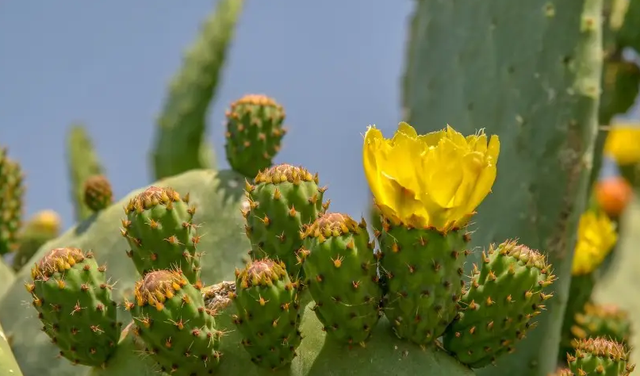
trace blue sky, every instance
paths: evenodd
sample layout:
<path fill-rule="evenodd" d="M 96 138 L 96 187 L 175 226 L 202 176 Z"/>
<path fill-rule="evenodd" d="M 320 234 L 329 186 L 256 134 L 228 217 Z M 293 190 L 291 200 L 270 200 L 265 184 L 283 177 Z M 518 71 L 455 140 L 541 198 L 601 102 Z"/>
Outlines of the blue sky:
<path fill-rule="evenodd" d="M 22 164 L 27 174 L 26 216 L 48 207 L 60 212 L 66 228 L 73 224 L 70 189 L 65 162 L 65 139 L 68 126 L 75 121 L 84 122 L 88 127 L 118 198 L 151 181 L 148 159 L 155 119 L 161 108 L 169 80 L 180 67 L 183 52 L 195 38 L 200 24 L 215 7 L 215 1 L 136 1 L 112 0 L 107 2 L 65 1 L 42 1 L 37 6 L 27 1 L 5 1 L 0 3 L 0 143 L 10 148 L 10 155 Z M 276 98 L 287 109 L 289 132 L 276 162 L 300 164 L 320 173 L 321 180 L 330 187 L 326 194 L 332 199 L 332 209 L 358 216 L 364 210 L 367 199 L 367 188 L 361 166 L 361 135 L 369 124 L 375 124 L 386 133 L 394 130 L 400 117 L 400 78 L 403 68 L 406 25 L 413 3 L 409 0 L 386 2 L 325 0 L 320 2 L 247 1 L 226 66 L 222 83 L 209 114 L 210 133 L 222 168 L 227 168 L 223 147 L 223 111 L 234 99 L 251 92 L 265 93 Z"/>

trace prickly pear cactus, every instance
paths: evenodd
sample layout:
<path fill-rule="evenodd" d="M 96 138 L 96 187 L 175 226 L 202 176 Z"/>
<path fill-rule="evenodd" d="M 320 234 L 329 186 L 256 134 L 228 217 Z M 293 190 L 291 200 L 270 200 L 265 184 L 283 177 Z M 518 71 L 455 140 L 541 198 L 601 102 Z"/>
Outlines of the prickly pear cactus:
<path fill-rule="evenodd" d="M 283 127 L 285 116 L 284 108 L 272 98 L 262 95 L 251 94 L 243 97 L 232 104 L 226 115 L 227 120 L 226 141 L 225 147 L 226 155 L 232 169 L 248 177 L 252 178 L 256 176 L 258 172 L 271 166 L 274 157 L 281 148 L 281 142 L 287 130 Z"/>
<path fill-rule="evenodd" d="M 33 296 L 32 304 L 36 309 L 44 331 L 61 350 L 59 354 L 74 363 L 90 366 L 102 366 L 114 352 L 120 336 L 121 323 L 117 322 L 117 303 L 112 300 L 112 285 L 107 282 L 105 265 L 99 266 L 92 253 L 86 253 L 76 248 L 56 248 L 47 253 L 32 269 L 33 283 L 26 285 L 27 291 Z"/>
<path fill-rule="evenodd" d="M 151 156 L 155 179 L 160 179 L 179 174 L 191 169 L 216 168 L 215 153 L 211 146 L 206 142 L 206 118 L 210 104 L 218 87 L 221 73 L 224 67 L 227 54 L 235 33 L 236 26 L 244 5 L 244 0 L 220 0 L 216 8 L 202 25 L 200 34 L 185 56 L 181 69 L 173 79 L 158 122 L 153 149 Z"/>
<path fill-rule="evenodd" d="M 480 368 L 496 361 L 500 355 L 513 351 L 516 343 L 525 337 L 528 331 L 536 325 L 534 318 L 544 312 L 546 301 L 553 295 L 544 293 L 543 289 L 552 284 L 555 278 L 543 255 L 539 252 L 518 244 L 514 241 L 507 241 L 483 253 L 480 267 L 474 266 L 471 284 L 461 301 L 463 310 L 452 324 L 448 327 L 443 339 L 444 347 L 453 353 L 463 363 L 473 368 Z"/>
<path fill-rule="evenodd" d="M 255 177 L 253 185 L 247 183 L 246 192 L 249 201 L 248 209 L 243 212 L 246 222 L 245 231 L 252 244 L 251 257 L 257 259 L 268 257 L 284 262 L 290 274 L 294 276 L 302 269 L 298 253 L 303 244 L 301 233 L 305 227 L 311 224 L 319 215 L 327 210 L 329 203 L 323 203 L 323 196 L 326 188 L 318 186 L 319 180 L 317 174 L 313 175 L 306 169 L 286 164 L 281 164 L 262 171 Z"/>
<path fill-rule="evenodd" d="M 378 263 L 374 250 L 374 242 L 370 241 L 365 220 L 359 223 L 347 215 L 339 213 L 324 213 L 304 232 L 304 247 L 301 252 L 306 283 L 315 302 L 314 311 L 329 337 L 344 344 L 365 346 L 381 315 L 382 290 L 378 275 Z"/>
<path fill-rule="evenodd" d="M 471 246 L 481 246 L 516 237 L 527 246 L 545 251 L 559 278 L 554 288 L 556 298 L 549 302 L 545 315 L 525 339 L 517 345 L 515 353 L 498 359 L 498 368 L 490 367 L 477 371 L 478 375 L 491 376 L 498 374 L 526 376 L 546 376 L 555 370 L 562 317 L 570 277 L 571 259 L 578 218 L 585 205 L 590 162 L 597 122 L 602 62 L 601 25 L 602 0 L 575 1 L 537 0 L 517 3 L 509 0 L 485 1 L 481 0 L 451 1 L 417 0 L 407 55 L 403 104 L 407 120 L 421 133 L 435 130 L 448 123 L 468 135 L 484 127 L 490 133 L 499 135 L 504 149 L 492 195 L 479 207 L 471 226 L 477 230 Z M 460 25 L 452 32 L 452 24 Z"/>
<path fill-rule="evenodd" d="M 108 180 L 103 174 L 90 177 L 85 181 L 83 190 L 84 202 L 87 207 L 94 212 L 97 212 L 104 209 L 113 203 L 113 194 L 110 182 Z"/>
<path fill-rule="evenodd" d="M 0 301 L 4 295 L 11 287 L 15 280 L 15 275 L 13 271 L 9 265 L 7 265 L 4 259 L 0 258 Z"/>
<path fill-rule="evenodd" d="M 240 212 L 244 200 L 243 191 L 245 178 L 231 171 L 195 170 L 155 183 L 156 187 L 171 187 L 183 195 L 189 193 L 190 203 L 200 209 L 194 216 L 194 221 L 201 224 L 199 229 L 204 235 L 199 245 L 206 250 L 202 258 L 203 266 L 201 274 L 204 283 L 210 283 L 225 278 L 232 279 L 235 267 L 243 265 L 242 258 L 250 246 L 242 231 L 244 221 Z M 130 200 L 146 188 L 131 193 L 112 206 L 72 228 L 60 237 L 44 245 L 32 260 L 39 260 L 51 249 L 59 247 L 74 247 L 93 251 L 97 261 L 108 266 L 107 274 L 111 283 L 116 285 L 114 300 L 121 302 L 124 297 L 133 298 L 134 284 L 139 277 L 133 262 L 126 254 L 130 248 L 125 238 L 120 235 L 121 220 L 126 217 L 123 209 Z M 12 336 L 12 346 L 17 360 L 27 375 L 55 376 L 74 376 L 81 372 L 64 359 L 57 359 L 59 350 L 41 330 L 41 326 L 34 310 L 31 315 L 17 308 L 30 298 L 22 283 L 30 278 L 30 268 L 23 268 L 17 276 L 16 283 L 10 287 L 0 304 L 0 319 L 8 336 Z M 120 309 L 119 322 L 130 322 L 129 312 Z"/>
<path fill-rule="evenodd" d="M 574 326 L 570 329 L 575 339 L 583 339 L 600 337 L 604 338 L 608 338 L 618 342 L 628 344 L 632 333 L 631 329 L 632 325 L 627 311 L 622 310 L 618 307 L 614 305 L 600 305 L 591 303 L 587 303 L 582 312 L 576 313 L 574 321 Z"/>
<path fill-rule="evenodd" d="M 31 218 L 27 222 L 20 231 L 19 236 L 19 244 L 13 256 L 12 265 L 13 269 L 17 272 L 28 262 L 43 244 L 59 236 L 61 225 L 61 220 L 59 216 L 55 211 L 49 210 L 44 210 L 37 213 Z"/>
<path fill-rule="evenodd" d="M 23 203 L 24 196 L 23 175 L 22 170 L 19 164 L 8 157 L 6 149 L 0 147 L 0 255 L 13 251 L 17 248 L 19 230 L 22 225 Z"/>
<path fill-rule="evenodd" d="M 0 374 L 4 375 L 13 376 L 24 376 L 13 354 L 8 340 L 1 325 L 0 326 Z"/>
<path fill-rule="evenodd" d="M 636 366 L 630 363 L 628 349 L 620 343 L 602 338 L 590 338 L 583 340 L 578 340 L 574 345 L 576 351 L 572 354 L 567 354 L 567 360 L 570 370 L 576 375 L 601 375 L 624 376 L 629 376 Z"/>

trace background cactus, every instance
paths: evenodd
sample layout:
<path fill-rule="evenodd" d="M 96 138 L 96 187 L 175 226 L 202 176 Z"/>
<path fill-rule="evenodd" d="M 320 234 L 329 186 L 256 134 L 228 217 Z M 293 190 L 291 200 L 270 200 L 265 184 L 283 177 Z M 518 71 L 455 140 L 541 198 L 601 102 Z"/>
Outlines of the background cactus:
<path fill-rule="evenodd" d="M 22 224 L 24 190 L 22 169 L 19 164 L 8 157 L 6 149 L 0 147 L 0 256 L 16 250 L 18 233 Z"/>

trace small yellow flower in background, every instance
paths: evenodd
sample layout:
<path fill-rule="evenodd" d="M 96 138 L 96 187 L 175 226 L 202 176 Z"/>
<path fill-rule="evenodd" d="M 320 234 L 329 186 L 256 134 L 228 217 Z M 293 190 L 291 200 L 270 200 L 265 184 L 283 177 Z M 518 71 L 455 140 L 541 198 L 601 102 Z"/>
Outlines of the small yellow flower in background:
<path fill-rule="evenodd" d="M 61 220 L 59 214 L 52 210 L 44 210 L 35 214 L 32 218 L 27 225 L 30 229 L 36 230 L 48 233 L 52 233 L 57 234 L 60 230 L 61 224 Z"/>
<path fill-rule="evenodd" d="M 616 226 L 608 217 L 604 212 L 586 211 L 581 217 L 579 222 L 577 239 L 572 266 L 572 275 L 579 275 L 589 274 L 599 267 L 611 250 L 617 241 Z"/>
<path fill-rule="evenodd" d="M 443 232 L 466 225 L 478 206 L 490 192 L 496 177 L 496 165 L 499 154 L 500 144 L 497 136 L 492 136 L 489 140 L 484 132 L 465 137 L 450 126 L 442 130 L 419 136 L 414 128 L 402 121 L 392 139 L 385 139 L 380 130 L 372 126 L 368 128 L 364 138 L 363 155 L 364 171 L 377 205 L 384 216 L 398 224 L 419 228 L 434 228 Z"/>
<path fill-rule="evenodd" d="M 604 154 L 609 155 L 620 165 L 623 166 L 633 164 L 640 162 L 640 124 L 614 124 L 608 133 L 604 148 Z"/>

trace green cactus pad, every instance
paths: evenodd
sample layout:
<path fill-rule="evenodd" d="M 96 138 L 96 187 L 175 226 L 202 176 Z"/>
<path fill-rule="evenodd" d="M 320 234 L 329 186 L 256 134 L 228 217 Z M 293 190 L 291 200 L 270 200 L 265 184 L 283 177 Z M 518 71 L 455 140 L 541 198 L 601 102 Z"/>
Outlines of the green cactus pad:
<path fill-rule="evenodd" d="M 8 158 L 6 149 L 0 148 L 0 255 L 14 251 L 18 245 L 18 233 L 22 224 L 24 190 L 22 169 L 18 163 Z"/>
<path fill-rule="evenodd" d="M 281 140 L 287 132 L 283 125 L 286 116 L 284 109 L 272 98 L 262 95 L 251 94 L 243 97 L 231 104 L 230 108 L 226 113 L 227 122 L 226 141 L 225 147 L 227 159 L 232 169 L 248 177 L 254 177 L 258 172 L 271 166 L 273 159 L 281 147 Z"/>
<path fill-rule="evenodd" d="M 1 325 L 0 326 L 0 375 L 17 376 L 24 376 L 11 350 L 9 338 L 7 338 Z"/>
<path fill-rule="evenodd" d="M 462 310 L 443 336 L 443 344 L 446 349 L 454 354 L 462 363 L 474 368 L 480 368 L 492 363 L 502 354 L 514 351 L 516 342 L 524 337 L 529 329 L 536 325 L 532 319 L 544 310 L 544 301 L 553 296 L 544 292 L 544 288 L 552 284 L 555 279 L 543 255 L 513 241 L 507 241 L 497 247 L 491 246 L 487 252 L 483 252 L 481 266 L 474 265 L 471 284 L 461 300 Z"/>
<path fill-rule="evenodd" d="M 577 340 L 574 345 L 575 349 L 575 354 L 567 354 L 567 361 L 572 372 L 579 376 L 597 375 L 616 376 L 629 376 L 636 366 L 629 362 L 629 356 L 627 348 L 620 343 L 602 338 L 590 338 L 583 340 Z"/>
<path fill-rule="evenodd" d="M 265 257 L 279 260 L 285 263 L 290 274 L 295 277 L 301 269 L 298 252 L 302 245 L 301 232 L 316 219 L 319 215 L 327 210 L 329 203 L 323 204 L 323 195 L 326 189 L 318 187 L 318 176 L 313 174 L 301 167 L 296 167 L 286 164 L 282 164 L 270 168 L 258 174 L 254 180 L 255 186 L 247 183 L 246 192 L 249 202 L 249 208 L 243 212 L 246 221 L 245 232 L 252 244 L 251 257 L 256 260 Z"/>
<path fill-rule="evenodd" d="M 277 369 L 287 365 L 297 356 L 296 350 L 302 339 L 299 329 L 301 317 L 298 293 L 299 285 L 297 281 L 292 282 L 289 277 L 284 263 L 268 259 L 250 261 L 242 271 L 236 271 L 236 293 L 233 298 L 237 311 L 234 322 L 243 337 L 242 343 L 245 349 L 251 356 L 251 360 L 261 368 L 272 369 Z"/>
<path fill-rule="evenodd" d="M 121 325 L 117 320 L 117 311 L 116 304 L 111 298 L 111 286 L 105 277 L 106 266 L 99 266 L 91 253 L 84 253 L 78 248 L 56 248 L 47 253 L 32 269 L 33 283 L 26 286 L 33 298 L 33 305 L 38 312 L 40 319 L 44 325 L 42 329 L 60 349 L 60 355 L 77 364 L 99 366 L 105 363 L 114 351 L 119 338 Z"/>
<path fill-rule="evenodd" d="M 218 350 L 222 332 L 216 329 L 214 318 L 205 306 L 200 284 L 191 285 L 180 270 L 160 270 L 149 272 L 135 286 L 135 303 L 127 303 L 128 308 L 132 311 L 135 323 L 139 334 L 147 344 L 147 351 L 160 365 L 163 372 L 178 376 L 205 375 L 214 374 L 220 362 L 221 354 Z"/>
<path fill-rule="evenodd" d="M 239 212 L 245 201 L 243 195 L 244 177 L 232 171 L 195 170 L 154 183 L 155 186 L 171 187 L 180 192 L 189 192 L 190 202 L 203 210 L 198 210 L 193 219 L 200 224 L 199 230 L 203 235 L 198 248 L 205 250 L 202 260 L 202 278 L 205 283 L 234 278 L 234 268 L 242 265 L 243 250 L 249 250 L 250 244 L 243 232 L 244 219 Z M 22 283 L 30 278 L 30 268 L 23 268 L 16 276 L 16 283 L 9 285 L 0 284 L 0 294 L 8 288 L 0 304 L 0 319 L 8 337 L 12 337 L 12 349 L 25 375 L 52 376 L 76 376 L 89 367 L 74 366 L 64 358 L 58 357 L 58 349 L 40 329 L 42 325 L 32 309 L 23 305 L 30 298 Z M 123 211 L 129 200 L 147 188 L 143 187 L 128 194 L 118 202 L 68 230 L 58 238 L 48 243 L 34 256 L 33 261 L 38 260 L 52 248 L 71 246 L 93 251 L 98 262 L 109 266 L 107 273 L 109 279 L 116 287 L 113 292 L 117 302 L 126 297 L 133 298 L 134 285 L 140 277 L 132 261 L 126 257 L 125 251 L 130 249 L 126 239 L 119 235 Z M 120 322 L 131 321 L 130 313 L 122 308 L 119 313 Z M 4 281 L 6 277 L 15 278 L 9 273 L 3 273 L 0 263 L 0 281 Z"/>
<path fill-rule="evenodd" d="M 316 220 L 307 230 L 304 235 L 304 248 L 301 252 L 304 272 L 311 295 L 316 303 L 314 310 L 328 335 L 339 342 L 350 345 L 357 344 L 364 345 L 379 320 L 382 293 L 377 272 L 377 261 L 374 251 L 374 243 L 369 241 L 365 220 L 359 224 L 346 214 L 334 213 L 326 213 Z"/>
<path fill-rule="evenodd" d="M 141 275 L 153 270 L 179 267 L 191 283 L 196 283 L 200 277 L 200 261 L 201 253 L 196 250 L 196 246 L 200 239 L 197 233 L 196 225 L 192 222 L 196 207 L 188 205 L 189 198 L 187 194 L 183 199 L 173 188 L 163 188 L 152 186 L 130 200 L 125 209 L 127 218 L 123 220 L 122 235 L 126 237 L 131 249 L 128 253 Z"/>
<path fill-rule="evenodd" d="M 95 212 L 102 210 L 111 205 L 113 201 L 113 194 L 110 182 L 108 180 L 104 175 L 96 175 L 90 177 L 85 181 L 83 193 L 85 205 L 90 209 Z"/>
<path fill-rule="evenodd" d="M 385 219 L 379 239 L 383 254 L 380 262 L 382 275 L 387 291 L 383 305 L 385 314 L 394 327 L 396 335 L 420 345 L 427 345 L 440 336 L 455 317 L 458 310 L 458 301 L 461 296 L 464 283 L 462 279 L 464 262 L 469 252 L 466 248 L 470 238 L 463 230 L 453 230 L 446 234 L 430 229 L 411 229 L 400 226 L 393 226 Z"/>

